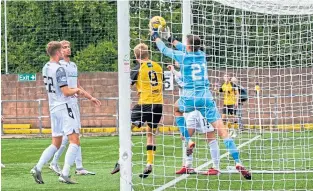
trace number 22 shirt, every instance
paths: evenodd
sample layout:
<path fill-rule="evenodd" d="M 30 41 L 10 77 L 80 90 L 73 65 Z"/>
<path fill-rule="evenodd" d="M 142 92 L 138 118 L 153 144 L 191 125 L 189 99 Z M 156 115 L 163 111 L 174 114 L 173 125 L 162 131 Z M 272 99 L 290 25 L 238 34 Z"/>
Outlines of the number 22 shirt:
<path fill-rule="evenodd" d="M 46 63 L 42 70 L 42 72 L 43 78 L 47 93 L 48 93 L 49 107 L 51 113 L 61 110 L 66 108 L 66 103 L 69 103 L 70 99 L 71 98 L 66 96 L 62 93 L 61 88 L 68 85 L 67 80 L 66 72 L 64 68 L 58 63 L 54 62 L 50 62 Z"/>

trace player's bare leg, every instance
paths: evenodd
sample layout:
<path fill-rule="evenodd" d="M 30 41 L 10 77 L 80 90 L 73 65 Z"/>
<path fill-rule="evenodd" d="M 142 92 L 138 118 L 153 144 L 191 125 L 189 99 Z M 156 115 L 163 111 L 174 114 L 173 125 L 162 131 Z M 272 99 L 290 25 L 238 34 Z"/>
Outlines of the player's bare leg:
<path fill-rule="evenodd" d="M 154 163 L 154 158 L 156 149 L 155 142 L 155 136 L 156 128 L 150 128 L 148 125 L 146 128 L 147 147 L 147 164 L 142 174 L 139 175 L 140 178 L 147 178 L 152 171 L 152 167 Z"/>
<path fill-rule="evenodd" d="M 73 165 L 77 155 L 79 148 L 80 142 L 79 138 L 79 134 L 75 132 L 72 132 L 74 133 L 68 135 L 69 141 L 70 143 L 68 149 L 66 153 L 64 165 L 62 172 L 59 178 L 59 181 L 64 183 L 71 184 L 75 184 L 78 183 L 70 179 L 70 174 L 69 176 L 70 168 Z"/>
<path fill-rule="evenodd" d="M 40 158 L 37 164 L 36 165 L 30 172 L 32 175 L 36 183 L 40 184 L 44 184 L 44 182 L 42 178 L 41 173 L 42 168 L 53 156 L 60 146 L 62 141 L 62 136 L 58 136 L 60 137 L 52 137 L 52 144 L 48 147 L 45 149 Z"/>
<path fill-rule="evenodd" d="M 242 165 L 240 160 L 239 157 L 239 152 L 232 138 L 229 138 L 229 135 L 226 128 L 224 127 L 223 122 L 221 119 L 219 119 L 212 123 L 212 126 L 217 130 L 218 134 L 221 138 L 223 138 L 225 146 L 229 152 L 231 156 L 232 156 L 236 163 L 236 168 L 244 177 L 245 178 L 249 180 L 251 179 L 251 175 L 248 170 L 247 171 L 243 165 Z"/>

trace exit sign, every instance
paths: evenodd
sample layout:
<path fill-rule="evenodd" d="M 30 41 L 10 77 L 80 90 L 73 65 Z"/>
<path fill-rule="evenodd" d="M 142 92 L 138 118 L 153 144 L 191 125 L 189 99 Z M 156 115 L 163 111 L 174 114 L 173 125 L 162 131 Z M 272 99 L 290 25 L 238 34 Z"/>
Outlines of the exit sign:
<path fill-rule="evenodd" d="M 18 81 L 23 82 L 32 81 L 36 81 L 36 74 L 18 74 Z"/>

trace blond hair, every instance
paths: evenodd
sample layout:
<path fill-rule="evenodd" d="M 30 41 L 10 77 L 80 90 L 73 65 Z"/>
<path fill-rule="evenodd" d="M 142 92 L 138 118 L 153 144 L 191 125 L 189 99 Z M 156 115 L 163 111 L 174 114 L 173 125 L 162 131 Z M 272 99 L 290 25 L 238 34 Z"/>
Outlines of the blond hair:
<path fill-rule="evenodd" d="M 62 46 L 65 44 L 70 44 L 68 45 L 72 44 L 70 42 L 66 40 L 64 40 L 60 41 L 60 42 Z"/>
<path fill-rule="evenodd" d="M 61 50 L 62 45 L 61 44 L 60 42 L 56 41 L 52 41 L 48 43 L 46 49 L 47 54 L 50 56 L 55 56 L 56 52 L 60 50 Z"/>
<path fill-rule="evenodd" d="M 232 83 L 236 84 L 238 81 L 236 77 L 232 77 L 231 80 Z"/>
<path fill-rule="evenodd" d="M 148 47 L 146 44 L 142 43 L 138 44 L 136 47 L 135 45 L 134 52 L 134 53 L 137 59 L 144 59 L 149 58 L 149 54 Z"/>

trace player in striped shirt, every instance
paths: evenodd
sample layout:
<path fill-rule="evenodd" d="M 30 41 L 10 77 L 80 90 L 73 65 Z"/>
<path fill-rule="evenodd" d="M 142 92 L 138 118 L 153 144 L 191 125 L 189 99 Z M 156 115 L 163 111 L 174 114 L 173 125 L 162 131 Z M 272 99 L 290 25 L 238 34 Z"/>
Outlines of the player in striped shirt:
<path fill-rule="evenodd" d="M 137 91 L 139 98 L 138 102 L 132 109 L 131 119 L 132 127 L 141 127 L 147 122 L 146 132 L 147 134 L 147 144 L 146 148 L 147 152 L 147 163 L 143 173 L 139 174 L 139 178 L 147 178 L 152 171 L 153 167 L 156 149 L 156 142 L 155 133 L 158 127 L 160 121 L 162 117 L 163 109 L 163 70 L 159 63 L 150 60 L 148 46 L 143 43 L 139 43 L 134 49 L 134 53 L 138 64 L 132 69 L 131 75 L 131 85 L 136 85 Z M 120 167 L 119 162 L 115 166 L 111 174 L 119 173 Z"/>

